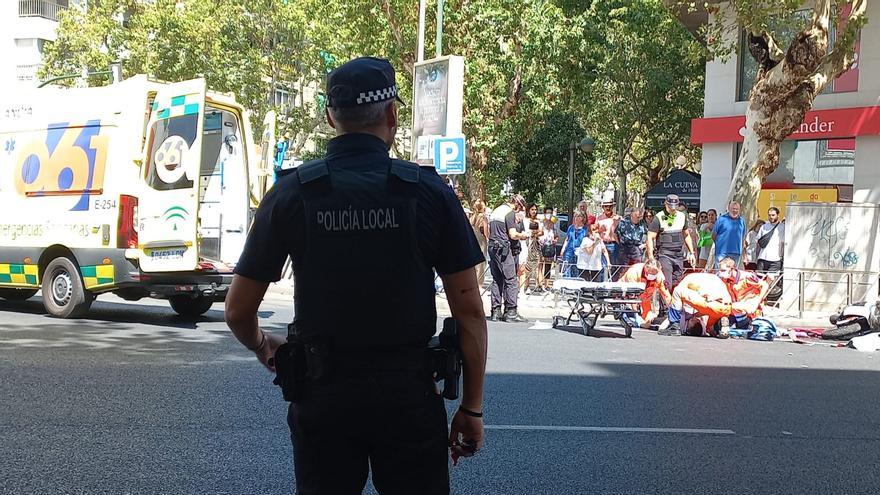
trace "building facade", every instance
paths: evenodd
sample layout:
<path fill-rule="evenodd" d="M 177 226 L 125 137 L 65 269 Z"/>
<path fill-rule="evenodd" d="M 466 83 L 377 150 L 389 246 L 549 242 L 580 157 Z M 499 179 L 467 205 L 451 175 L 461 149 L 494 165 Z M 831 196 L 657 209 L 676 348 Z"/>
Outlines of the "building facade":
<path fill-rule="evenodd" d="M 5 54 L 0 60 L 0 88 L 8 91 L 23 86 L 36 86 L 39 82 L 36 75 L 42 61 L 45 42 L 56 40 L 56 30 L 60 12 L 70 7 L 85 4 L 85 0 L 2 0 L 0 4 L 0 53 Z"/>
<path fill-rule="evenodd" d="M 779 168 L 765 181 L 758 207 L 763 218 L 770 204 L 782 206 L 789 201 L 852 202 L 880 203 L 880 79 L 880 0 L 869 0 L 868 17 L 872 20 L 863 29 L 856 48 L 857 62 L 849 71 L 836 80 L 815 101 L 803 124 L 781 147 Z M 701 209 L 714 208 L 722 212 L 743 139 L 748 94 L 755 76 L 756 64 L 744 47 L 745 40 L 742 36 L 738 41 L 741 49 L 727 60 L 713 60 L 706 64 L 704 116 L 692 121 L 691 143 L 702 147 L 701 183 Z M 810 11 L 804 11 L 805 20 Z"/>

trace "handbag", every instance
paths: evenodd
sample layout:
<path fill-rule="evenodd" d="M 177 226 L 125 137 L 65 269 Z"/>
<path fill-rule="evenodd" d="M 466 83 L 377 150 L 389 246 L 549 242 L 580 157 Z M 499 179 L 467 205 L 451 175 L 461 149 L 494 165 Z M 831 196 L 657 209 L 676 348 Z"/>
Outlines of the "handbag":
<path fill-rule="evenodd" d="M 761 249 L 763 249 L 767 247 L 774 232 L 781 222 L 777 222 L 771 230 L 767 233 L 763 235 L 759 238 L 757 242 Z"/>

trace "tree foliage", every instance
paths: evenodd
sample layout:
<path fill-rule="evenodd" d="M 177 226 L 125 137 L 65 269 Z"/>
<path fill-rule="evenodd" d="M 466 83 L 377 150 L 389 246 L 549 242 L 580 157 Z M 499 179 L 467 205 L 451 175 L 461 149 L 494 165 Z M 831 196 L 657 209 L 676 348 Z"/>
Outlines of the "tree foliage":
<path fill-rule="evenodd" d="M 637 174 L 643 183 L 650 185 L 651 171 L 661 168 L 688 146 L 690 119 L 700 114 L 702 107 L 704 63 L 698 44 L 679 22 L 667 11 L 659 0 L 595 0 L 583 14 L 584 24 L 591 33 L 585 36 L 595 44 L 593 50 L 599 54 L 593 81 L 589 86 L 586 112 L 588 128 L 600 138 L 599 157 L 614 168 L 620 194 L 627 194 L 630 176 Z M 623 197 L 617 206 L 622 210 L 626 202 Z"/>
<path fill-rule="evenodd" d="M 550 111 L 534 128 L 527 140 L 516 143 L 512 151 L 514 163 L 510 175 L 513 187 L 529 201 L 557 207 L 561 211 L 568 211 L 567 198 L 570 154 L 570 143 L 578 143 L 587 134 L 575 114 L 568 112 Z M 592 175 L 592 166 L 594 162 L 578 150 L 575 155 L 574 190 L 577 191 L 575 199 L 579 199 L 587 182 Z"/>
<path fill-rule="evenodd" d="M 273 0 L 201 0 L 144 2 L 137 0 L 96 0 L 88 2 L 88 9 L 72 7 L 61 12 L 56 42 L 48 44 L 41 76 L 46 77 L 106 69 L 111 62 L 122 61 L 125 74 L 148 74 L 161 80 L 176 81 L 203 76 L 211 90 L 231 92 L 253 113 L 253 124 L 259 124 L 267 110 L 276 107 L 274 100 L 275 88 L 289 88 L 298 82 L 320 80 L 324 63 L 317 48 L 309 43 L 306 37 L 307 16 L 298 3 Z M 278 128 L 282 132 L 291 131 L 302 142 L 321 123 L 315 119 L 318 101 L 304 101 L 300 107 L 275 108 L 284 116 Z M 107 80 L 92 78 L 90 84 L 104 84 Z"/>
<path fill-rule="evenodd" d="M 658 152 L 686 144 L 689 109 L 698 104 L 702 66 L 689 54 L 689 40 L 655 0 L 612 1 L 530 0 L 446 0 L 443 53 L 465 56 L 466 66 L 463 131 L 468 140 L 469 173 L 459 183 L 471 198 L 495 198 L 510 180 L 538 200 L 561 202 L 567 193 L 568 143 L 588 133 L 596 139 L 598 163 L 617 163 L 607 158 L 621 155 L 629 171 L 636 163 L 647 181 L 649 166 L 656 166 Z M 388 58 L 398 70 L 398 83 L 404 101 L 411 101 L 413 67 L 416 61 L 418 2 L 411 0 L 331 2 L 324 0 L 155 0 L 93 0 L 86 11 L 73 8 L 62 14 L 57 41 L 48 47 L 43 76 L 102 69 L 115 60 L 123 61 L 126 74 L 147 73 L 165 81 L 204 77 L 212 89 L 233 92 L 254 114 L 256 124 L 270 108 L 281 115 L 277 133 L 290 133 L 299 143 L 326 136 L 319 101 L 300 101 L 286 109 L 273 104 L 275 88 L 298 89 L 301 96 L 305 85 L 323 87 L 326 72 L 345 60 L 366 54 Z M 586 158 L 579 155 L 577 196 L 582 193 L 592 171 Z M 434 53 L 434 1 L 430 1 L 427 28 L 426 57 Z M 401 128 L 408 127 L 411 117 L 409 108 L 401 110 Z M 395 145 L 396 154 L 406 156 L 405 135 Z"/>

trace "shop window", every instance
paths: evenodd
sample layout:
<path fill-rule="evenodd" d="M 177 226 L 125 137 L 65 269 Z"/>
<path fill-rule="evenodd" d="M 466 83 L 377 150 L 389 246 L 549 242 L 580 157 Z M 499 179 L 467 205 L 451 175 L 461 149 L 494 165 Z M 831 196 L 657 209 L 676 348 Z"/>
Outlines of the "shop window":
<path fill-rule="evenodd" d="M 785 141 L 780 145 L 780 162 L 778 168 L 764 180 L 764 187 L 789 187 L 793 185 L 852 185 L 854 178 L 855 150 L 855 138 L 848 139 Z M 734 168 L 742 148 L 742 143 L 737 143 Z"/>
<path fill-rule="evenodd" d="M 757 74 L 757 63 L 749 53 L 746 32 L 741 32 L 738 54 L 738 65 L 739 69 L 737 95 L 737 101 L 743 101 L 747 100 Z M 822 94 L 858 91 L 859 63 L 861 46 L 858 41 L 855 46 L 856 64 L 848 71 L 827 85 Z M 798 30 L 810 20 L 811 10 L 802 10 L 794 13 L 795 19 L 784 23 L 780 22 L 771 23 L 771 29 L 776 35 L 777 43 L 789 43 L 795 36 Z M 832 26 L 831 35 L 831 49 L 833 47 L 837 31 L 836 27 Z M 782 47 L 783 51 L 787 50 L 787 45 Z M 845 11 L 844 18 L 849 14 Z"/>
<path fill-rule="evenodd" d="M 758 67 L 757 63 L 751 55 L 748 48 L 748 37 L 744 30 L 740 36 L 738 55 L 739 76 L 737 101 L 743 101 L 747 100 L 757 74 Z M 775 40 L 782 45 L 780 47 L 783 51 L 787 50 L 789 42 L 793 40 L 798 31 L 810 20 L 811 10 L 801 10 L 792 14 L 793 18 L 784 20 L 778 19 L 772 19 L 770 25 L 770 31 L 774 33 Z"/>

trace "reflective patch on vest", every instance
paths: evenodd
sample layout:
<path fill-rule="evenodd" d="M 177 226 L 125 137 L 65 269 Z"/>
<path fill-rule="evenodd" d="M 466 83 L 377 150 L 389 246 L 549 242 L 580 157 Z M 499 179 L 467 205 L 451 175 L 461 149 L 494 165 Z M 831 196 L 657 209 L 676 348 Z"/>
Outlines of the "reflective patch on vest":
<path fill-rule="evenodd" d="M 684 230 L 687 225 L 687 214 L 677 213 L 670 226 L 666 212 L 661 212 L 657 214 L 657 218 L 660 225 L 660 232 L 657 237 L 658 251 L 665 254 L 675 256 L 680 255 L 684 247 Z"/>

